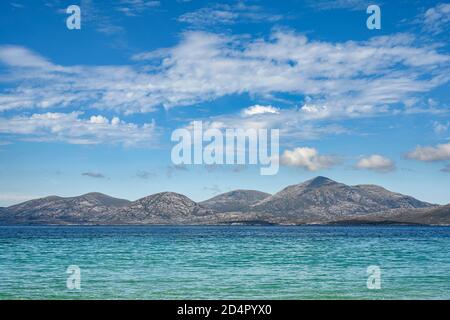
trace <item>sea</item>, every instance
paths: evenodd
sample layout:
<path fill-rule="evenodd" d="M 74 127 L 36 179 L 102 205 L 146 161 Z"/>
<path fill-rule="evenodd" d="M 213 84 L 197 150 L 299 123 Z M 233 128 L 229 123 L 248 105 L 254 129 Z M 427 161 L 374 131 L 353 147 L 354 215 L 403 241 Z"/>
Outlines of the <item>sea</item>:
<path fill-rule="evenodd" d="M 260 299 L 450 299 L 450 227 L 406 226 L 383 226 L 0 226 L 0 299 Z"/>

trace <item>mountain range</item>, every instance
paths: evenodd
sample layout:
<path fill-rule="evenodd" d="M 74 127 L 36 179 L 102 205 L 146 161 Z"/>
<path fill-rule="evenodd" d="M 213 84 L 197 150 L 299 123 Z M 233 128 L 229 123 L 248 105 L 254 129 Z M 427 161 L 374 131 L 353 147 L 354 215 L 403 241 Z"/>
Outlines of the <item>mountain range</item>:
<path fill-rule="evenodd" d="M 237 190 L 218 195 L 205 201 L 197 203 L 185 196 L 174 192 L 161 192 L 133 201 L 115 198 L 99 193 L 90 193 L 75 197 L 64 197 L 52 196 L 28 201 L 5 208 L 0 208 L 0 224 L 112 225 L 133 224 L 142 225 L 169 224 L 174 225 L 191 224 L 281 224 L 285 225 L 310 224 L 384 224 L 392 223 L 444 225 L 450 225 L 450 205 L 440 206 L 421 201 L 409 196 L 393 192 L 376 185 L 361 185 L 351 186 L 337 182 L 325 177 L 317 177 L 302 183 L 289 186 L 273 195 L 255 190 Z"/>

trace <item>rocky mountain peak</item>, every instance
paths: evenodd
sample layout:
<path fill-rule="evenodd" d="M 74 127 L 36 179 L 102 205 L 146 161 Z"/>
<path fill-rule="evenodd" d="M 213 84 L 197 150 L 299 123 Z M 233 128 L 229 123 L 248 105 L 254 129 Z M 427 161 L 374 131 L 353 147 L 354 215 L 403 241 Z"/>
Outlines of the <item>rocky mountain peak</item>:
<path fill-rule="evenodd" d="M 311 188 L 319 188 L 328 185 L 338 184 L 337 182 L 333 180 L 323 176 L 318 176 L 305 182 L 304 185 Z"/>
<path fill-rule="evenodd" d="M 114 215 L 117 223 L 123 223 L 124 220 L 126 223 L 147 224 L 173 224 L 194 223 L 200 219 L 204 219 L 212 214 L 211 210 L 205 208 L 195 202 L 184 195 L 173 192 L 161 192 L 137 200 L 133 202 L 128 206 L 116 210 Z"/>
<path fill-rule="evenodd" d="M 182 204 L 186 206 L 195 206 L 196 204 L 195 202 L 190 199 L 186 196 L 178 193 L 172 192 L 161 192 L 136 200 L 135 203 L 150 204 L 157 203 L 162 205 L 176 203 Z"/>

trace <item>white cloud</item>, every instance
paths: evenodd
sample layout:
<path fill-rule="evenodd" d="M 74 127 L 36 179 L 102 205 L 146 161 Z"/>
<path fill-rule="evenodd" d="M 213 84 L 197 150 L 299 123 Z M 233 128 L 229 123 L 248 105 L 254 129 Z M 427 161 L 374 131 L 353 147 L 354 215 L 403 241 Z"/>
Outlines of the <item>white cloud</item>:
<path fill-rule="evenodd" d="M 46 59 L 22 47 L 9 45 L 4 46 L 0 46 L 0 59 L 3 63 L 13 67 L 49 68 L 54 66 Z"/>
<path fill-rule="evenodd" d="M 111 36 L 122 34 L 125 30 L 123 27 L 119 25 L 120 21 L 117 17 L 111 14 L 114 9 L 118 9 L 125 6 L 121 5 L 121 1 L 113 1 L 116 3 L 102 1 L 86 0 L 80 0 L 79 4 L 82 11 L 82 26 L 88 26 L 99 32 Z M 45 5 L 56 10 L 59 14 L 63 15 L 65 20 L 67 15 L 66 12 L 67 5 L 62 4 L 60 0 L 46 0 Z M 114 11 L 120 11 L 119 9 Z"/>
<path fill-rule="evenodd" d="M 228 36 L 204 32 L 185 32 L 179 45 L 159 51 L 160 64 L 149 68 L 138 66 L 56 66 L 42 58 L 32 60 L 24 65 L 14 59 L 1 57 L 9 56 L 0 47 L 0 61 L 10 67 L 10 74 L 0 78 L 7 86 L 0 92 L 0 110 L 20 108 L 51 108 L 83 105 L 87 108 L 110 109 L 126 113 L 153 111 L 158 106 L 170 107 L 188 105 L 212 100 L 227 95 L 248 93 L 254 96 L 273 96 L 284 93 L 302 94 L 312 98 L 302 111 L 312 118 L 326 118 L 371 115 L 397 108 L 411 108 L 410 103 L 436 87 L 450 81 L 450 56 L 438 53 L 434 48 L 414 46 L 412 36 L 400 35 L 377 37 L 367 41 L 334 43 L 319 41 L 310 41 L 304 36 L 285 30 L 276 30 L 267 38 L 252 39 L 236 36 Z M 27 56 L 40 57 L 25 48 L 15 47 L 17 51 L 27 52 Z M 144 60 L 147 53 L 142 53 L 134 56 Z"/>
<path fill-rule="evenodd" d="M 276 22 L 282 19 L 282 16 L 268 13 L 261 7 L 256 5 L 248 5 L 243 2 L 239 2 L 235 4 L 227 4 L 223 3 L 201 8 L 195 11 L 186 13 L 182 15 L 178 18 L 178 21 L 194 25 L 197 27 L 201 26 L 210 27 L 211 25 L 224 24 L 234 24 L 240 22 L 245 23 L 268 22 Z"/>
<path fill-rule="evenodd" d="M 242 114 L 246 116 L 251 116 L 255 115 L 268 113 L 271 114 L 279 114 L 279 109 L 270 105 L 266 106 L 260 105 L 255 105 L 247 108 L 242 111 Z"/>
<path fill-rule="evenodd" d="M 148 60 L 161 59 L 165 57 L 170 54 L 170 49 L 166 48 L 160 48 L 153 51 L 147 52 L 143 52 L 135 54 L 131 56 L 131 60 L 138 61 L 144 61 Z"/>
<path fill-rule="evenodd" d="M 310 0 L 310 6 L 315 9 L 320 10 L 334 10 L 338 9 L 359 10 L 365 10 L 369 5 L 374 4 L 379 4 L 380 2 L 375 3 L 371 0 L 319 0 L 321 1 L 314 0 Z"/>
<path fill-rule="evenodd" d="M 116 117 L 113 117 L 111 121 L 112 126 L 113 125 L 117 125 L 121 123 L 121 122 L 120 118 Z"/>
<path fill-rule="evenodd" d="M 433 123 L 433 129 L 436 134 L 442 134 L 446 132 L 449 128 L 450 126 L 450 122 L 445 123 L 441 123 L 436 121 L 434 122 Z"/>
<path fill-rule="evenodd" d="M 437 161 L 450 160 L 450 142 L 445 144 L 439 144 L 436 146 L 417 146 L 416 149 L 406 154 L 407 158 L 426 162 Z"/>
<path fill-rule="evenodd" d="M 312 140 L 317 139 L 325 135 L 335 135 L 348 133 L 349 131 L 340 125 L 325 123 L 318 123 L 311 121 L 299 108 L 281 109 L 274 107 L 278 111 L 275 113 L 269 112 L 257 113 L 249 116 L 244 113 L 248 108 L 243 109 L 239 112 L 232 114 L 216 116 L 196 120 L 202 120 L 205 129 L 211 128 L 220 129 L 230 128 L 243 129 L 280 129 L 280 138 L 286 146 L 296 145 L 295 141 L 302 140 Z M 192 122 L 186 127 L 192 130 Z"/>
<path fill-rule="evenodd" d="M 148 146 L 152 144 L 157 136 L 157 130 L 154 123 L 149 123 L 139 126 L 135 124 L 124 122 L 117 118 L 113 118 L 111 122 L 105 117 L 98 115 L 85 120 L 80 118 L 81 112 L 74 112 L 70 113 L 54 113 L 34 114 L 30 117 L 22 116 L 17 116 L 10 118 L 0 118 L 0 133 L 6 135 L 10 136 L 19 140 L 45 142 L 64 142 L 72 144 L 117 144 L 125 146 Z"/>
<path fill-rule="evenodd" d="M 158 7 L 161 5 L 160 1 L 156 1 L 134 0 L 120 0 L 120 5 L 115 9 L 118 11 L 123 13 L 128 16 L 136 16 L 144 12 L 144 11 Z"/>
<path fill-rule="evenodd" d="M 91 116 L 89 121 L 90 123 L 101 124 L 108 124 L 109 122 L 110 121 L 106 118 L 100 115 L 96 115 L 98 116 Z"/>
<path fill-rule="evenodd" d="M 356 164 L 356 168 L 370 170 L 380 172 L 387 172 L 395 170 L 395 164 L 392 160 L 387 158 L 380 155 L 376 154 L 361 158 Z"/>
<path fill-rule="evenodd" d="M 299 147 L 292 150 L 285 150 L 281 157 L 281 163 L 288 166 L 302 167 L 310 171 L 316 171 L 322 169 L 331 167 L 337 163 L 335 157 L 329 156 L 325 156 L 319 155 L 318 151 L 314 148 L 304 147 Z"/>
<path fill-rule="evenodd" d="M 436 34 L 443 32 L 447 32 L 448 33 L 450 25 L 450 3 L 440 3 L 434 7 L 427 10 L 421 19 L 424 25 L 426 31 Z"/>

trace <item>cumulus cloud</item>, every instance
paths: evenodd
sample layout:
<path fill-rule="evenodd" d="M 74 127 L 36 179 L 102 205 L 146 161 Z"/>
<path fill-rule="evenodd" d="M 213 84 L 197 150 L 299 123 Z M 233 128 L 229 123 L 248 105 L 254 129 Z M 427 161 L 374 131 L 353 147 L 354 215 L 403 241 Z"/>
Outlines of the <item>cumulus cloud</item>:
<path fill-rule="evenodd" d="M 449 164 L 440 170 L 443 172 L 450 173 L 450 164 Z"/>
<path fill-rule="evenodd" d="M 178 45 L 156 52 L 160 59 L 156 66 L 153 60 L 150 68 L 142 67 L 142 61 L 137 65 L 109 66 L 57 66 L 22 46 L 15 49 L 28 57 L 25 63 L 8 53 L 11 47 L 0 47 L 0 61 L 8 67 L 8 74 L 0 78 L 4 85 L 0 93 L 0 110 L 23 108 L 56 108 L 82 105 L 86 108 L 109 109 L 126 113 L 149 112 L 160 106 L 169 107 L 189 105 L 213 100 L 226 95 L 249 93 L 254 96 L 274 96 L 285 93 L 301 94 L 312 98 L 302 111 L 312 117 L 326 117 L 371 114 L 405 106 L 411 101 L 450 80 L 450 56 L 438 53 L 433 46 L 420 47 L 415 44 L 412 36 L 404 34 L 378 37 L 365 41 L 330 42 L 314 41 L 288 30 L 276 30 L 266 38 L 253 38 L 194 31 L 184 32 Z M 136 55 L 140 60 L 154 56 L 151 52 L 144 52 Z"/>
<path fill-rule="evenodd" d="M 384 157 L 380 155 L 376 154 L 361 158 L 356 164 L 356 168 L 370 170 L 378 172 L 389 172 L 395 170 L 395 163 L 391 159 Z"/>
<path fill-rule="evenodd" d="M 90 123 L 103 124 L 108 124 L 109 122 L 110 121 L 106 118 L 100 115 L 96 116 L 91 116 L 89 121 Z"/>
<path fill-rule="evenodd" d="M 411 159 L 427 162 L 437 161 L 450 160 L 450 142 L 445 144 L 439 144 L 436 146 L 417 146 L 416 149 L 406 154 L 406 158 Z"/>
<path fill-rule="evenodd" d="M 300 167 L 310 171 L 316 171 L 322 169 L 330 168 L 337 163 L 337 159 L 332 156 L 327 156 L 319 155 L 319 152 L 315 148 L 305 147 L 299 147 L 292 150 L 285 150 L 281 157 L 281 163 L 285 165 L 290 166 Z"/>
<path fill-rule="evenodd" d="M 45 142 L 64 142 L 72 144 L 117 144 L 125 146 L 148 146 L 155 141 L 157 134 L 156 126 L 154 122 L 141 125 L 127 123 L 115 117 L 110 121 L 101 115 L 93 116 L 88 119 L 81 119 L 82 112 L 74 112 L 70 113 L 52 113 L 34 114 L 30 116 L 17 116 L 10 118 L 0 118 L 0 133 L 19 140 Z"/>
<path fill-rule="evenodd" d="M 268 113 L 273 114 L 277 114 L 279 113 L 279 109 L 270 105 L 266 106 L 260 105 L 255 105 L 244 109 L 242 112 L 243 115 L 247 116 L 251 116 L 255 115 Z"/>

